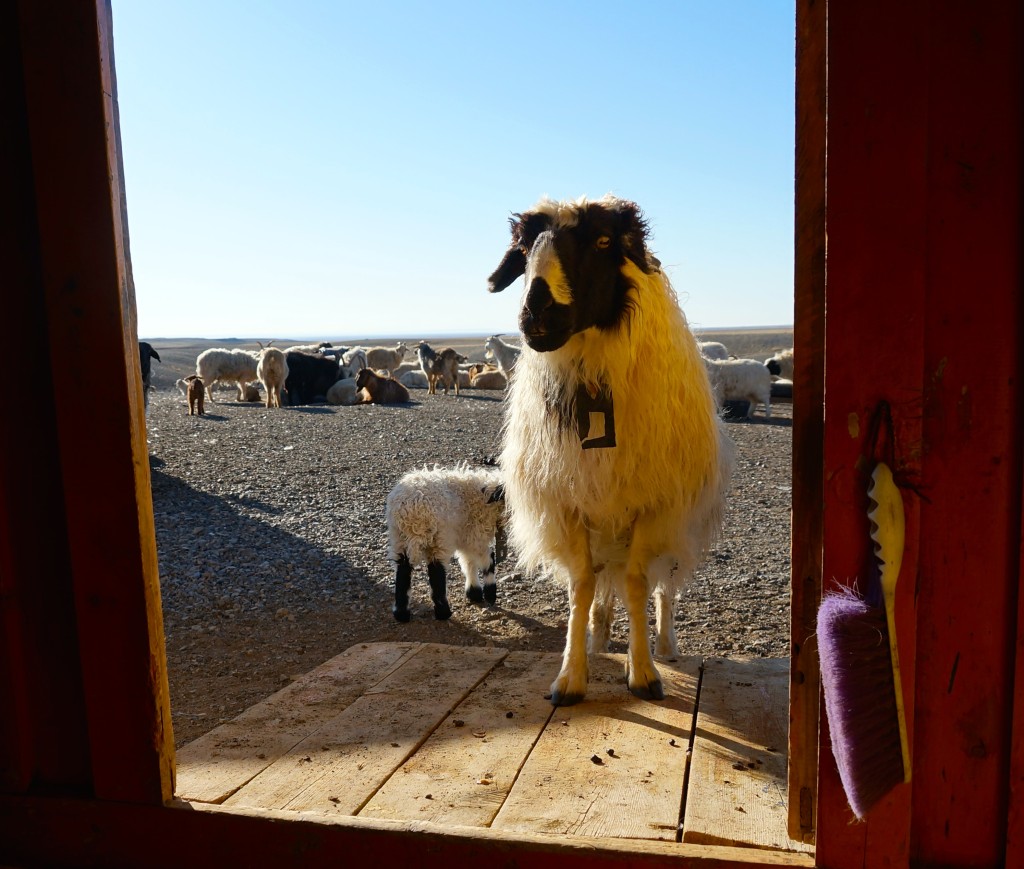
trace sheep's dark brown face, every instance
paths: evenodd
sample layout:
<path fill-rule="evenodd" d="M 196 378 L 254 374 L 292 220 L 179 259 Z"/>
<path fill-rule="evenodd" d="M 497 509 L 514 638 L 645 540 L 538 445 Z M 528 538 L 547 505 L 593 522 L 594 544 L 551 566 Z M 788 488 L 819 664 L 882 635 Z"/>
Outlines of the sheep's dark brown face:
<path fill-rule="evenodd" d="M 646 226 L 637 206 L 629 201 L 607 199 L 597 202 L 574 205 L 543 202 L 536 211 L 515 215 L 512 221 L 512 244 L 488 282 L 491 293 L 501 291 L 521 275 L 526 279 L 518 323 L 526 343 L 537 352 L 548 352 L 563 346 L 573 335 L 590 328 L 609 329 L 617 327 L 628 314 L 630 283 L 621 270 L 627 258 L 647 273 L 654 270 L 645 246 Z"/>
<path fill-rule="evenodd" d="M 371 379 L 372 373 L 370 369 L 364 368 L 359 371 L 356 378 L 356 387 L 360 389 L 364 388 Z"/>

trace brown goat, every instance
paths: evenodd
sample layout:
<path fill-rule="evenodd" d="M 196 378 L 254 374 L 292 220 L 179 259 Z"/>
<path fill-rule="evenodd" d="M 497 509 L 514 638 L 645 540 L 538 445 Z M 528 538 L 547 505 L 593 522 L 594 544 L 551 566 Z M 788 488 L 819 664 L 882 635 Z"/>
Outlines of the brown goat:
<path fill-rule="evenodd" d="M 187 386 L 187 395 L 189 406 L 189 415 L 203 415 L 205 412 L 204 408 L 205 386 L 201 378 L 197 375 L 190 375 L 184 379 Z"/>
<path fill-rule="evenodd" d="M 450 386 L 454 384 L 455 394 L 459 395 L 460 389 L 458 365 L 467 361 L 467 357 L 460 354 L 453 348 L 447 347 L 435 352 L 426 342 L 420 342 L 417 349 L 421 368 L 428 378 L 428 394 L 436 394 L 436 387 L 438 380 L 442 381 L 445 394 L 448 394 Z"/>
<path fill-rule="evenodd" d="M 360 403 L 394 404 L 410 401 L 410 394 L 404 385 L 392 378 L 381 377 L 369 368 L 363 368 L 356 377 L 356 386 L 359 391 Z"/>

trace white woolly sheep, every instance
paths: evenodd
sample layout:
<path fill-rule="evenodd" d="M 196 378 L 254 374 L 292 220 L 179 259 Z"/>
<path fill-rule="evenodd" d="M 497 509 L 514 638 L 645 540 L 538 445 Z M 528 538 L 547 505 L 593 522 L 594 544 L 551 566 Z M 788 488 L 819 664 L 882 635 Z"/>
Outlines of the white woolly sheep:
<path fill-rule="evenodd" d="M 412 389 L 428 389 L 429 385 L 427 377 L 420 369 L 414 370 L 406 370 L 396 377 L 405 387 Z"/>
<path fill-rule="evenodd" d="M 376 347 L 366 350 L 366 366 L 375 370 L 383 368 L 393 371 L 399 367 L 408 351 L 407 345 L 402 342 L 397 342 L 394 348 Z"/>
<path fill-rule="evenodd" d="M 341 379 L 335 382 L 328 390 L 326 394 L 326 400 L 328 404 L 336 406 L 350 406 L 360 403 L 359 389 L 356 385 L 356 379 L 351 377 Z"/>
<path fill-rule="evenodd" d="M 703 357 L 707 359 L 712 359 L 725 360 L 731 357 L 725 345 L 720 342 L 710 341 L 702 341 L 697 343 Z"/>
<path fill-rule="evenodd" d="M 261 350 L 258 357 L 257 366 L 257 377 L 264 387 L 266 394 L 266 408 L 281 407 L 281 393 L 284 388 L 286 380 L 289 374 L 289 369 L 286 354 L 279 349 L 268 345 L 264 348 L 261 343 Z"/>
<path fill-rule="evenodd" d="M 321 355 L 323 350 L 332 348 L 331 343 L 323 341 L 313 344 L 306 344 L 294 345 L 286 348 L 282 351 L 286 354 L 290 352 L 298 352 Z"/>
<path fill-rule="evenodd" d="M 686 582 L 719 530 L 732 464 L 732 447 L 719 417 L 700 352 L 666 275 L 646 247 L 647 227 L 636 204 L 609 196 L 597 201 L 557 202 L 544 198 L 532 210 L 512 216 L 512 243 L 488 284 L 494 293 L 525 276 L 519 323 L 525 342 L 509 388 L 500 462 L 505 480 L 510 540 L 525 570 L 548 568 L 568 581 L 570 608 L 563 665 L 551 688 L 551 703 L 565 706 L 582 700 L 588 687 L 587 624 L 600 575 L 624 602 L 630 623 L 626 681 L 633 695 L 660 700 L 664 695 L 647 636 L 647 600 L 657 584 L 665 594 Z"/>
<path fill-rule="evenodd" d="M 752 359 L 738 359 L 716 360 L 704 359 L 717 403 L 720 407 L 729 401 L 745 401 L 749 403 L 746 418 L 752 418 L 757 404 L 764 404 L 766 418 L 771 418 L 771 375 L 767 367 L 762 363 Z"/>
<path fill-rule="evenodd" d="M 501 340 L 500 336 L 495 335 L 487 338 L 484 345 L 487 358 L 494 358 L 499 369 L 508 379 L 511 375 L 521 351 L 520 347 L 509 344 Z"/>
<path fill-rule="evenodd" d="M 233 382 L 237 384 L 238 391 L 237 396 L 238 400 L 245 400 L 245 385 L 257 380 L 257 352 L 238 349 L 211 348 L 198 355 L 196 365 L 196 374 L 204 381 L 209 399 L 213 402 L 213 387 L 218 382 Z"/>
<path fill-rule="evenodd" d="M 495 556 L 492 547 L 504 509 L 500 470 L 496 468 L 473 468 L 462 465 L 452 468 L 433 467 L 409 472 L 400 479 L 386 497 L 386 513 L 390 559 L 396 563 L 394 616 L 400 623 L 410 620 L 409 595 L 413 567 L 426 563 L 435 619 L 446 620 L 453 614 L 447 598 L 446 565 L 454 554 L 465 577 L 465 594 L 471 602 L 492 605 L 496 602 Z"/>
<path fill-rule="evenodd" d="M 793 347 L 789 349 L 778 351 L 770 358 L 766 360 L 764 364 L 772 376 L 791 381 L 793 380 L 794 372 L 794 352 Z"/>

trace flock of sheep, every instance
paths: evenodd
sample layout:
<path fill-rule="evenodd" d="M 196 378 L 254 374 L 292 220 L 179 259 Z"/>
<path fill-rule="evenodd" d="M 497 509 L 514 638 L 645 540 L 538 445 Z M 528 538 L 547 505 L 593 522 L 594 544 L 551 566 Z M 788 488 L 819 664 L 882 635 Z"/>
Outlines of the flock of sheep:
<path fill-rule="evenodd" d="M 505 390 L 520 350 L 494 335 L 485 342 L 487 356 L 495 362 L 473 363 L 450 347 L 436 350 L 423 340 L 415 348 L 416 361 L 405 360 L 410 348 L 402 341 L 390 347 L 335 348 L 328 342 L 279 348 L 259 343 L 260 350 L 214 348 L 203 351 L 196 359 L 196 373 L 176 382 L 180 391 L 189 398 L 189 413 L 204 413 L 204 399 L 212 402 L 214 386 L 235 384 L 238 401 L 260 401 L 257 383 L 262 384 L 266 408 L 322 402 L 333 405 L 352 405 L 366 403 L 394 404 L 410 401 L 409 389 L 425 388 L 433 395 L 440 384 L 446 396 L 452 388 L 457 396 L 463 388 Z M 146 396 L 150 381 L 145 380 L 151 358 L 160 359 L 149 344 L 140 341 Z"/>
<path fill-rule="evenodd" d="M 386 500 L 389 558 L 395 563 L 395 619 L 408 622 L 412 570 L 425 564 L 435 619 L 451 618 L 445 565 L 457 557 L 470 603 L 496 603 L 495 556 L 506 533 L 522 570 L 545 572 L 564 580 L 569 590 L 569 618 L 562 667 L 550 689 L 554 705 L 579 703 L 587 691 L 589 652 L 606 649 L 614 601 L 621 600 L 628 614 L 629 638 L 625 678 L 630 693 L 656 700 L 665 696 L 648 640 L 647 602 L 654 595 L 657 654 L 678 655 L 674 626 L 675 601 L 720 531 L 735 453 L 722 418 L 727 404 L 744 401 L 748 418 L 760 404 L 770 418 L 773 378 L 793 379 L 793 350 L 782 351 L 766 361 L 733 358 L 721 343 L 695 340 L 671 284 L 647 246 L 648 227 L 636 204 L 610 196 L 561 203 L 547 199 L 511 219 L 512 243 L 488 281 L 488 290 L 498 293 L 523 276 L 524 288 L 519 317 L 522 347 L 491 337 L 485 347 L 494 364 L 474 364 L 450 347 L 436 351 L 423 341 L 416 348 L 416 362 L 405 360 L 409 347 L 337 348 L 322 344 L 250 351 L 213 349 L 198 355 L 196 374 L 179 383 L 199 408 L 217 383 L 236 383 L 241 399 L 256 380 L 264 385 L 267 408 L 321 401 L 336 405 L 407 402 L 410 387 L 459 392 L 464 387 L 506 389 L 501 452 L 495 465 L 420 468 L 398 480 Z"/>

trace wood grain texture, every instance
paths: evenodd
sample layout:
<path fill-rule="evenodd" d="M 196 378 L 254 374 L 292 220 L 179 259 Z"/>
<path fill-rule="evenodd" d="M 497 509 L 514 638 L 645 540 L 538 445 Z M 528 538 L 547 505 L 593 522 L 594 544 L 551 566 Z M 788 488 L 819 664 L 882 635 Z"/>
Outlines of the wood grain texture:
<path fill-rule="evenodd" d="M 508 653 L 501 649 L 446 646 L 427 644 L 389 676 L 362 695 L 337 716 L 323 725 L 224 802 L 225 805 L 288 809 L 296 811 L 313 810 L 333 814 L 355 814 L 463 699 Z"/>
<path fill-rule="evenodd" d="M 786 756 L 787 720 L 783 712 L 787 707 L 790 663 L 785 659 L 755 659 L 747 660 L 707 659 L 704 665 L 683 831 L 683 842 L 730 845 L 756 842 L 759 847 L 813 853 L 813 847 L 791 839 L 787 831 Z"/>
<path fill-rule="evenodd" d="M 362 817 L 419 820 L 450 825 L 489 826 L 503 803 L 535 743 L 554 712 L 545 696 L 562 657 L 554 653 L 513 652 L 451 713 L 413 757 L 392 776 L 358 814 Z"/>
<path fill-rule="evenodd" d="M 345 709 L 365 691 L 386 677 L 420 649 L 419 643 L 374 643 L 356 645 L 321 665 L 267 699 L 246 710 L 242 714 L 181 748 L 178 753 L 177 796 L 182 799 L 214 803 L 221 802 Z"/>
<path fill-rule="evenodd" d="M 588 692 L 584 702 L 557 710 L 491 827 L 505 831 L 564 835 L 676 840 L 698 678 L 699 658 L 689 657 L 658 665 L 665 689 L 665 700 L 656 702 L 637 699 L 627 692 L 624 677 L 625 656 L 620 654 L 592 655 Z"/>

